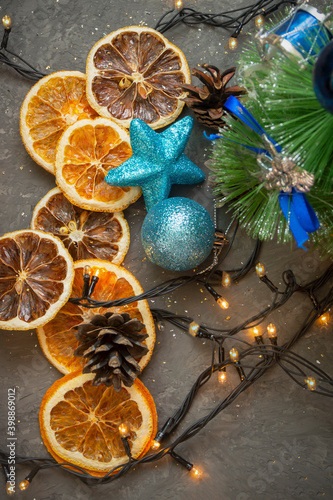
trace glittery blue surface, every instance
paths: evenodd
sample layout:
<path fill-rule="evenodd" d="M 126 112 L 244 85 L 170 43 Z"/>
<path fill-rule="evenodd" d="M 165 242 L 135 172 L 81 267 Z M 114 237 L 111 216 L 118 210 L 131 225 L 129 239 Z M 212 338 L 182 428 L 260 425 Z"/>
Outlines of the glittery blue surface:
<path fill-rule="evenodd" d="M 211 252 L 214 242 L 214 226 L 209 214 L 203 207 L 193 200 L 185 198 L 176 197 L 164 200 L 155 205 L 149 212 L 143 223 L 141 233 L 141 238 L 143 247 L 147 255 L 152 262 L 166 269 L 174 271 L 183 271 L 192 269 L 205 260 Z"/>
<path fill-rule="evenodd" d="M 205 178 L 204 173 L 183 153 L 192 130 L 194 120 L 188 116 L 173 124 L 161 133 L 154 132 L 146 123 L 138 119 L 132 120 L 129 131 L 133 156 L 115 169 L 109 171 L 105 179 L 108 184 L 115 186 L 141 186 L 147 211 L 160 201 L 166 199 L 169 195 L 172 184 L 196 184 L 202 182 Z"/>
<path fill-rule="evenodd" d="M 313 87 L 317 98 L 320 104 L 328 111 L 333 114 L 333 40 L 322 50 L 315 64 L 313 74 Z"/>

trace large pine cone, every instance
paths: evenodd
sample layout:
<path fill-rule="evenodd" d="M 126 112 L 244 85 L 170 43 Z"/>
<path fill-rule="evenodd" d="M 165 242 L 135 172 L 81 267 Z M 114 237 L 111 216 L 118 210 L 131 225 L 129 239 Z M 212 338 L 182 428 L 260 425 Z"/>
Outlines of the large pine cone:
<path fill-rule="evenodd" d="M 195 68 L 190 72 L 204 84 L 203 88 L 186 84 L 182 86 L 183 90 L 188 94 L 184 100 L 189 108 L 193 110 L 198 121 L 211 128 L 218 129 L 225 124 L 223 117 L 226 114 L 223 107 L 227 99 L 232 95 L 236 97 L 246 94 L 246 90 L 238 86 L 225 87 L 230 79 L 234 76 L 236 69 L 235 67 L 228 69 L 222 73 L 217 67 L 202 63 L 201 67 L 208 71 L 209 74 Z"/>
<path fill-rule="evenodd" d="M 113 385 L 117 393 L 121 390 L 121 383 L 128 387 L 132 385 L 135 379 L 141 370 L 137 361 L 150 350 L 142 343 L 149 335 L 145 333 L 138 333 L 146 326 L 134 317 L 132 320 L 128 313 L 119 314 L 115 313 L 107 313 L 104 315 L 97 315 L 92 318 L 91 322 L 82 324 L 77 327 L 76 338 L 82 343 L 74 352 L 74 356 L 81 356 L 87 360 L 82 373 L 96 373 L 93 381 L 93 385 L 105 384 L 107 386 Z"/>

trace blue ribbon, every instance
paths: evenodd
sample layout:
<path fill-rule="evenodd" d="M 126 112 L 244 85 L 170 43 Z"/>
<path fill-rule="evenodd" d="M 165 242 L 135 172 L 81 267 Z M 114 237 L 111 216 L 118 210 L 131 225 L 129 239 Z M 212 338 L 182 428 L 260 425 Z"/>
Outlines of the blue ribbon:
<path fill-rule="evenodd" d="M 229 141 L 242 146 L 256 153 L 257 154 L 264 154 L 262 153 L 270 154 L 265 149 L 248 146 L 232 140 L 228 138 L 226 138 L 221 135 L 216 134 L 212 134 L 208 135 L 205 130 L 203 133 L 203 134 L 205 138 L 212 141 L 218 139 L 218 138 L 222 138 Z"/>
<path fill-rule="evenodd" d="M 306 249 L 303 245 L 309 238 L 308 233 L 312 233 L 318 229 L 320 224 L 316 215 L 313 209 L 309 203 L 304 193 L 299 193 L 293 188 L 291 193 L 280 192 L 279 197 L 279 201 L 281 209 L 289 225 L 291 232 L 296 240 L 298 248 Z"/>
<path fill-rule="evenodd" d="M 309 238 L 308 233 L 312 233 L 318 229 L 320 224 L 316 215 L 313 209 L 309 203 L 304 193 L 299 193 L 292 187 L 292 193 L 286 193 L 281 191 L 279 195 L 279 201 L 281 209 L 299 248 L 306 249 L 303 245 Z M 260 135 L 266 135 L 270 142 L 272 142 L 278 152 L 282 151 L 282 147 L 275 142 L 265 131 L 252 115 L 241 103 L 236 97 L 230 96 L 224 105 L 224 108 Z M 267 150 L 261 149 L 240 144 L 242 146 L 253 151 L 258 154 L 264 153 L 269 154 Z M 209 135 L 205 134 L 205 137 L 210 140 L 220 138 L 227 139 L 219 135 Z M 236 141 L 231 141 L 237 143 Z"/>
<path fill-rule="evenodd" d="M 251 113 L 246 109 L 236 97 L 230 96 L 227 100 L 224 105 L 224 109 L 225 109 L 231 113 L 256 132 L 261 136 L 266 135 L 270 142 L 272 142 L 278 152 L 281 152 L 282 148 L 269 136 L 261 126 L 255 119 Z"/>

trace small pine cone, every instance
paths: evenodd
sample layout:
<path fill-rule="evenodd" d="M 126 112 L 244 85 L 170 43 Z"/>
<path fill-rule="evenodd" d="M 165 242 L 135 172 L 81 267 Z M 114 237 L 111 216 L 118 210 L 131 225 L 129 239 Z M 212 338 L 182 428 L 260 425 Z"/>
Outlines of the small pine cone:
<path fill-rule="evenodd" d="M 230 79 L 234 76 L 236 69 L 235 67 L 228 69 L 222 73 L 217 67 L 206 64 L 201 65 L 209 74 L 203 72 L 194 67 L 190 73 L 196 77 L 204 84 L 203 88 L 186 84 L 181 87 L 187 93 L 187 97 L 183 99 L 189 108 L 193 110 L 198 121 L 211 128 L 218 129 L 225 125 L 224 117 L 226 113 L 223 107 L 227 99 L 232 95 L 236 97 L 246 94 L 246 90 L 238 86 L 225 87 Z"/>
<path fill-rule="evenodd" d="M 84 323 L 78 326 L 75 336 L 82 344 L 75 350 L 74 355 L 79 357 L 82 356 L 86 361 L 83 371 L 83 373 L 96 373 L 93 381 L 93 385 L 105 384 L 107 386 L 113 386 L 117 393 L 121 390 L 121 383 L 128 387 L 130 387 L 141 370 L 137 360 L 143 356 L 148 352 L 148 348 L 143 342 L 149 335 L 145 333 L 138 333 L 146 326 L 134 317 L 132 320 L 128 313 L 119 314 L 115 313 L 107 313 L 104 315 L 97 315 L 93 317 L 90 323 Z"/>

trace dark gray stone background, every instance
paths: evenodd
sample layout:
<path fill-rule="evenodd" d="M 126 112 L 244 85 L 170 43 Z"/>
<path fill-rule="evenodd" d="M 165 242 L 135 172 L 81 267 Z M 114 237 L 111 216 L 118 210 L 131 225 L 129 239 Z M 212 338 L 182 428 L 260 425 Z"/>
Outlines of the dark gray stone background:
<path fill-rule="evenodd" d="M 195 437 L 178 448 L 178 452 L 204 470 L 203 478 L 198 482 L 171 459 L 166 458 L 154 464 L 142 466 L 114 483 L 90 488 L 73 476 L 61 470 L 40 471 L 27 491 L 14 497 L 30 500 L 59 500 L 113 498 L 120 500 L 186 499 L 243 500 L 333 499 L 330 479 L 332 471 L 331 401 L 300 388 L 277 367 L 261 379 Z M 85 70 L 85 61 L 91 47 L 103 36 L 121 27 L 143 23 L 153 27 L 158 19 L 170 6 L 166 0 L 1 0 L 0 15 L 8 14 L 14 19 L 9 47 L 46 73 L 61 70 Z M 29 227 L 33 207 L 55 184 L 53 176 L 34 163 L 22 144 L 19 131 L 19 110 L 31 83 L 2 65 L 0 73 L 1 110 L 0 139 L 0 185 L 1 203 L 0 234 Z M 1 332 L 1 387 L 0 444 L 6 445 L 7 388 L 17 387 L 17 453 L 33 456 L 48 456 L 39 433 L 38 414 L 40 403 L 46 391 L 61 375 L 43 356 L 35 332 Z M 154 397 L 161 424 L 178 406 L 201 371 L 210 364 L 211 343 L 194 339 L 167 325 L 157 336 L 155 351 L 141 378 Z M 229 327 L 247 318 L 270 302 L 270 293 L 253 272 L 239 284 L 224 292 L 231 309 L 223 312 L 199 286 L 189 286 L 151 303 L 195 318 L 210 325 Z M 207 27 L 191 28 L 180 26 L 167 33 L 168 39 L 182 49 L 191 68 L 205 61 L 225 69 L 236 63 L 237 53 L 231 53 L 225 48 L 229 33 Z M 271 242 L 264 244 L 260 259 L 266 266 L 269 278 L 280 284 L 283 270 L 292 269 L 300 282 L 308 282 L 320 274 L 328 265 L 316 251 L 308 252 Z M 139 280 L 145 290 L 176 274 L 165 272 L 147 261 L 140 242 L 140 229 L 145 215 L 144 202 L 140 200 L 125 211 L 131 230 L 131 245 L 124 264 Z M 327 371 L 331 370 L 331 328 L 315 325 L 295 347 L 296 351 Z M 236 374 L 229 368 L 227 383 L 222 387 L 214 376 L 199 396 L 177 434 L 210 411 L 238 382 Z M 277 325 L 280 344 L 290 338 L 305 317 L 312 304 L 305 297 L 296 296 L 271 318 Z M 202 136 L 203 129 L 196 123 L 185 153 L 205 171 L 204 162 L 208 157 L 211 146 Z M 212 194 L 206 181 L 201 187 L 173 187 L 172 194 L 194 198 L 212 213 Z M 227 261 L 228 267 L 239 266 L 249 254 L 255 243 L 241 231 Z M 246 5 L 246 1 L 197 0 L 187 4 L 202 10 L 216 12 L 227 8 Z M 21 481 L 30 469 L 17 466 L 17 480 Z M 227 228 L 228 216 L 219 213 L 219 227 Z M 5 498 L 2 474 L 0 498 Z M 244 334 L 243 338 L 250 339 L 250 334 Z"/>

